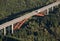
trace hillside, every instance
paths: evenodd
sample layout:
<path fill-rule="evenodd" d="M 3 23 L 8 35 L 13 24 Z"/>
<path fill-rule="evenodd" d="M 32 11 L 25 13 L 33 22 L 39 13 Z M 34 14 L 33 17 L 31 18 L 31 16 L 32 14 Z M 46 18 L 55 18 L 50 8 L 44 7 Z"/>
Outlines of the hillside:
<path fill-rule="evenodd" d="M 55 10 L 56 11 L 50 12 L 50 15 L 42 17 L 37 16 L 33 16 L 32 18 L 25 22 L 23 26 L 18 30 L 14 30 L 14 34 L 12 35 L 9 33 L 7 33 L 7 36 L 13 39 L 15 39 L 21 41 L 60 41 L 60 7 Z M 9 38 L 4 39 L 7 41 L 8 39 Z"/>
<path fill-rule="evenodd" d="M 47 5 L 56 1 L 57 0 L 0 0 L 0 20 L 7 17 L 8 16 L 14 14 L 18 12 L 20 12 L 24 10 L 31 9 L 32 8 L 39 7 Z"/>

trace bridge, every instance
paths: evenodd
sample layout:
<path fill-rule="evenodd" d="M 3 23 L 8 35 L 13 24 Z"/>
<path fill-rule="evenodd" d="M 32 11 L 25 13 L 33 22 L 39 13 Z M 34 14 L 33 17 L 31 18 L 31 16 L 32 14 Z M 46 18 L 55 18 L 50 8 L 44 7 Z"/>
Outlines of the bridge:
<path fill-rule="evenodd" d="M 54 7 L 57 6 L 57 8 L 59 4 L 60 6 L 60 1 L 57 1 L 51 4 L 41 8 L 36 10 L 24 15 L 14 19 L 10 21 L 8 21 L 0 25 L 0 30 L 4 29 L 4 35 L 6 35 L 6 28 L 9 26 L 11 26 L 12 32 L 13 35 L 14 31 L 14 30 L 19 29 L 29 18 L 36 15 L 37 16 L 42 16 L 50 14 L 49 13 L 49 9 L 51 8 L 53 12 Z"/>

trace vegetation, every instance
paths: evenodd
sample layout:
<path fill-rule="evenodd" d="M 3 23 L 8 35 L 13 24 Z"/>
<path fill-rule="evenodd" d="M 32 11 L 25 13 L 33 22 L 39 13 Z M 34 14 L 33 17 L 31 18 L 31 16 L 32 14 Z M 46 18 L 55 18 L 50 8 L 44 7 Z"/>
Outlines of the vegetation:
<path fill-rule="evenodd" d="M 55 8 L 55 11 L 51 12 L 50 11 L 50 15 L 42 17 L 38 16 L 34 16 L 25 23 L 19 30 L 15 30 L 13 35 L 9 35 L 8 34 L 8 38 L 10 36 L 10 38 L 16 39 L 20 41 L 60 41 L 60 13 L 59 15 L 60 11 L 60 6 L 59 8 Z"/>
<path fill-rule="evenodd" d="M 26 22 L 19 30 L 15 30 L 13 35 L 10 34 L 10 32 L 7 34 L 7 37 L 10 37 L 10 38 L 16 39 L 20 41 L 60 41 L 60 6 L 57 8 L 54 9 L 54 11 L 51 11 L 48 16 L 40 17 L 40 16 L 34 16 L 32 18 L 27 21 Z M 13 14 L 22 10 L 26 10 L 27 9 L 33 8 L 37 6 L 44 5 L 54 1 L 53 0 L 45 1 L 44 0 L 41 0 L 41 1 L 40 0 L 23 0 L 23 3 L 22 0 L 20 0 L 18 1 L 18 0 L 11 0 L 11 1 L 7 0 L 6 2 L 8 3 L 9 6 L 10 6 L 10 4 L 11 4 L 11 7 L 6 6 L 7 8 L 5 8 L 5 10 L 3 9 L 2 8 L 4 8 L 4 6 L 3 7 L 0 6 L 1 7 L 1 17 L 3 15 L 5 17 L 5 15 L 8 16 L 8 15 L 11 15 L 11 12 L 13 12 Z M 8 10 L 7 11 L 5 11 L 8 8 Z M 12 3 L 9 3 L 9 2 L 12 2 Z M 28 4 L 26 2 L 29 2 Z M 24 5 L 24 4 L 27 4 L 27 5 Z M 22 7 L 19 7 L 19 6 L 22 6 Z M 4 11 L 2 12 L 2 10 L 4 10 Z M 22 3 L 23 5 L 21 5 Z M 31 3 L 31 2 L 33 2 Z M 6 14 L 4 15 L 4 14 Z M 3 2 L 4 2 L 4 1 Z M 36 2 L 35 2 L 36 1 Z M 14 3 L 15 2 L 15 3 Z M 17 3 L 16 3 L 17 2 Z M 18 2 L 19 2 L 19 3 Z M 21 3 L 20 2 L 21 2 Z M 4 3 L 3 3 L 4 4 Z M 19 3 L 20 3 L 20 4 Z M 15 5 L 14 5 L 15 4 Z M 29 5 L 30 4 L 30 5 Z M 38 5 L 37 5 L 38 4 Z M 14 6 L 13 5 L 14 5 Z M 18 7 L 18 8 L 17 8 Z M 23 8 L 24 7 L 24 8 Z M 10 9 L 9 9 L 10 8 Z M 16 8 L 16 9 L 15 8 Z M 23 8 L 23 9 L 22 9 Z M 10 11 L 9 10 L 10 10 Z M 9 12 L 8 11 L 9 11 Z M 8 13 L 9 13 L 9 14 Z M 7 14 L 8 14 L 8 15 Z M 2 31 L 3 32 L 3 31 Z M 7 40 L 7 39 L 6 40 Z"/>
<path fill-rule="evenodd" d="M 7 17 L 7 16 L 17 13 L 15 12 L 20 12 L 24 10 L 31 9 L 31 8 L 40 7 L 46 5 L 55 1 L 57 0 L 0 0 L 0 20 Z"/>

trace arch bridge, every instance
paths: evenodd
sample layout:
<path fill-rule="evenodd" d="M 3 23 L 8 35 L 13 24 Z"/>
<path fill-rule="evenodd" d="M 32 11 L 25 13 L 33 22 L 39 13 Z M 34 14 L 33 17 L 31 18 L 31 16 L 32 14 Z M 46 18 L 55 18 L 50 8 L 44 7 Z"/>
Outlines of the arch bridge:
<path fill-rule="evenodd" d="M 60 6 L 60 1 L 57 1 L 51 4 L 41 8 L 36 10 L 24 15 L 19 17 L 7 22 L 0 25 L 0 30 L 4 29 L 4 35 L 6 35 L 6 28 L 9 26 L 11 26 L 12 33 L 11 31 L 12 35 L 14 32 L 14 30 L 19 29 L 20 29 L 20 28 L 30 17 L 35 16 L 33 15 L 40 16 L 49 15 L 49 9 L 51 8 L 53 12 L 54 7 L 58 6 L 56 7 L 58 7 L 59 4 Z"/>

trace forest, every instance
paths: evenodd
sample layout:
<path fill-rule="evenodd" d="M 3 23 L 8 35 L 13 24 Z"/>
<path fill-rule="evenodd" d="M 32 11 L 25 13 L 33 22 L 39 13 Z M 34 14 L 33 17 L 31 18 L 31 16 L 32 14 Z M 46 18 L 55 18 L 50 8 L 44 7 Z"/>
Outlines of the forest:
<path fill-rule="evenodd" d="M 5 36 L 7 37 L 11 37 L 9 38 L 15 39 L 21 41 L 60 41 L 60 6 L 57 8 L 55 8 L 55 11 L 50 12 L 49 15 L 43 16 L 45 17 L 35 16 L 31 17 L 30 19 L 26 21 L 22 27 L 18 30 L 15 30 L 13 35 L 9 33 Z M 8 40 L 7 38 L 6 41 Z"/>
<path fill-rule="evenodd" d="M 18 30 L 15 30 L 13 35 L 9 33 L 5 36 L 7 37 L 11 37 L 9 38 L 15 39 L 21 41 L 60 41 L 60 6 L 56 8 L 55 7 L 54 11 L 50 12 L 49 15 L 43 16 L 45 17 L 35 16 L 31 17 L 30 19 L 26 21 L 22 27 Z M 8 39 L 5 40 L 8 41 Z"/>
<path fill-rule="evenodd" d="M 0 0 L 0 20 L 6 18 L 7 18 L 7 16 L 14 14 L 18 13 L 16 12 L 22 12 L 20 11 L 31 9 L 37 7 L 39 7 L 47 5 L 56 1 L 57 0 Z"/>
<path fill-rule="evenodd" d="M 46 15 L 42 17 L 38 16 L 34 16 L 27 20 L 19 30 L 15 30 L 14 33 L 14 34 L 9 33 L 11 32 L 7 33 L 6 37 L 12 38 L 13 39 L 17 39 L 15 41 L 17 40 L 22 41 L 60 41 L 60 4 L 58 7 L 54 8 L 54 10 L 49 12 L 49 15 Z M 54 2 L 57 0 L 4 0 L 6 1 L 0 0 L 0 5 L 1 3 L 0 8 L 0 19 L 3 18 L 7 17 L 5 16 L 11 15 L 11 13 L 12 11 L 14 15 L 16 12 L 20 12 L 20 11 L 28 9 L 33 8 L 37 6 L 43 6 Z M 5 41 L 8 41 L 8 38 L 4 39 L 3 36 L 2 34 L 0 37 L 0 41 L 4 41 L 3 40 Z M 3 6 L 2 4 L 3 2 Z M 28 3 L 27 4 L 27 2 L 28 2 Z M 8 3 L 8 4 L 7 5 L 7 3 Z M 26 5 L 25 6 L 25 4 L 26 4 Z M 4 6 L 5 6 L 5 7 L 4 8 Z M 17 7 L 18 7 L 18 8 L 17 9 Z M 3 33 L 3 30 L 2 31 Z M 2 39 L 2 38 L 3 38 L 3 39 Z"/>

